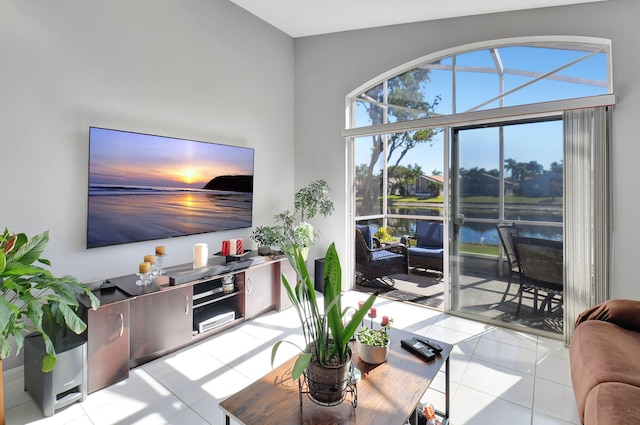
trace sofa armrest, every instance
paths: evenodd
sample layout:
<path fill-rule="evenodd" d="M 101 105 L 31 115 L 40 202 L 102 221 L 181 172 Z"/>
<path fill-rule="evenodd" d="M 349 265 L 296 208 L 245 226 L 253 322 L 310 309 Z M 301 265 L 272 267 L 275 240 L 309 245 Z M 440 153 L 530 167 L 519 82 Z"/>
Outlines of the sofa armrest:
<path fill-rule="evenodd" d="M 636 331 L 640 331 L 640 301 L 636 300 L 614 299 L 604 302 L 594 307 L 583 312 L 579 315 L 575 325 L 576 327 L 581 323 L 588 320 L 597 320 L 611 322 L 625 329 Z"/>

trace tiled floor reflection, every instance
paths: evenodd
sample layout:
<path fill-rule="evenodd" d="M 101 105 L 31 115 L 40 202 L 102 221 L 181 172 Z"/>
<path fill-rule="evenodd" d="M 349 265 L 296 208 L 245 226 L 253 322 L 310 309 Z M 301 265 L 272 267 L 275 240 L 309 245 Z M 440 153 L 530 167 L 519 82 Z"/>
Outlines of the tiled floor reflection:
<path fill-rule="evenodd" d="M 219 402 L 270 371 L 270 354 L 272 345 L 283 337 L 297 343 L 302 342 L 296 313 L 290 309 L 279 313 L 272 312 L 188 348 L 134 369 L 127 380 L 89 395 L 86 401 L 57 412 L 53 417 L 44 418 L 40 409 L 23 390 L 24 386 L 21 367 L 5 374 L 6 423 L 10 425 L 41 424 L 105 425 L 110 424 L 224 424 L 223 416 L 218 407 Z M 375 303 L 380 315 L 394 317 L 394 327 L 429 336 L 455 345 L 451 365 L 451 423 L 455 425 L 520 425 L 579 424 L 571 384 L 567 350 L 560 341 L 514 331 L 446 315 L 436 310 L 380 298 Z M 422 399 L 444 409 L 444 374 L 440 373 Z M 292 345 L 284 344 L 275 362 L 283 362 L 296 353 Z M 367 295 L 357 292 L 350 292 L 345 295 L 345 304 L 355 305 Z"/>

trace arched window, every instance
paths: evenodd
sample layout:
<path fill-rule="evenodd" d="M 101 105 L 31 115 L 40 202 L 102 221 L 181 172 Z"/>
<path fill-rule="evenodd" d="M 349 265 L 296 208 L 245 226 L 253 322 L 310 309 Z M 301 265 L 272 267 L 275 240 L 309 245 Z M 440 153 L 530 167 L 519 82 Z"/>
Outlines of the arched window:
<path fill-rule="evenodd" d="M 612 92 L 610 73 L 610 46 L 601 40 L 586 39 L 562 41 L 545 38 L 532 40 L 522 39 L 480 44 L 461 47 L 457 53 L 445 52 L 423 58 L 399 69 L 391 71 L 389 76 L 351 95 L 353 116 L 346 128 L 355 128 L 484 110 L 608 94 Z"/>
<path fill-rule="evenodd" d="M 368 223 L 375 229 L 385 226 L 396 238 L 414 232 L 416 220 L 445 222 L 445 254 L 455 254 L 456 262 L 450 269 L 445 257 L 444 276 L 449 288 L 445 292 L 445 310 L 473 315 L 475 305 L 466 305 L 461 268 L 465 258 L 493 261 L 501 270 L 504 257 L 495 226 L 504 223 L 516 223 L 527 236 L 540 236 L 565 242 L 565 258 L 581 245 L 603 250 L 598 257 L 599 264 L 585 264 L 586 257 L 573 264 L 565 264 L 565 281 L 588 280 L 591 288 L 569 288 L 571 293 L 581 293 L 582 299 L 563 298 L 569 317 L 564 317 L 565 338 L 571 333 L 575 312 L 607 296 L 608 252 L 607 212 L 602 210 L 591 215 L 597 222 L 590 222 L 575 212 L 608 203 L 607 174 L 608 112 L 604 112 L 592 127 L 576 124 L 575 120 L 594 120 L 594 114 L 570 114 L 574 128 L 597 128 L 598 137 L 571 135 L 567 123 L 569 111 L 613 105 L 616 97 L 612 94 L 610 41 L 584 37 L 526 37 L 472 44 L 432 54 L 396 68 L 361 86 L 347 96 L 347 123 L 342 135 L 349 141 L 353 188 L 351 217 L 353 222 Z M 576 160 L 573 142 L 576 138 L 599 148 L 590 150 L 595 156 Z M 596 168 L 601 190 L 597 193 L 590 192 L 576 179 L 586 179 Z M 594 280 L 590 271 L 595 268 L 599 276 Z M 563 224 L 569 222 L 572 227 L 568 233 Z M 597 236 L 587 231 L 595 228 Z"/>

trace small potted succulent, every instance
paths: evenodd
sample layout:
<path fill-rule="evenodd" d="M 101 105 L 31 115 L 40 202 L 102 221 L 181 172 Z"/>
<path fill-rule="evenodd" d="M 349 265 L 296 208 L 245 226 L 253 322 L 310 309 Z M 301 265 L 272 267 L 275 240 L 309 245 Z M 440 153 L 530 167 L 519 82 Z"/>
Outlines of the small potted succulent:
<path fill-rule="evenodd" d="M 385 362 L 389 352 L 390 338 L 388 332 L 394 319 L 382 316 L 381 327 L 378 329 L 363 327 L 356 332 L 356 350 L 360 358 L 365 362 L 371 364 L 379 364 Z"/>

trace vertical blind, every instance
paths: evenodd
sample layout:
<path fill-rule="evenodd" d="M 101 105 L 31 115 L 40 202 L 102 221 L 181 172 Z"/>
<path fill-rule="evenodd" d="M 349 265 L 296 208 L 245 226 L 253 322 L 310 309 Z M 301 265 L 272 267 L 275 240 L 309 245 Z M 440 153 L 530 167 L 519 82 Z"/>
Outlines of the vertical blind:
<path fill-rule="evenodd" d="M 610 232 L 610 211 L 611 201 L 609 175 L 610 107 L 604 106 L 594 108 L 571 110 L 564 112 L 565 161 L 564 168 L 565 189 L 564 234 L 565 277 L 564 282 L 564 339 L 567 344 L 571 341 L 577 316 L 584 310 L 608 299 L 609 294 Z"/>

